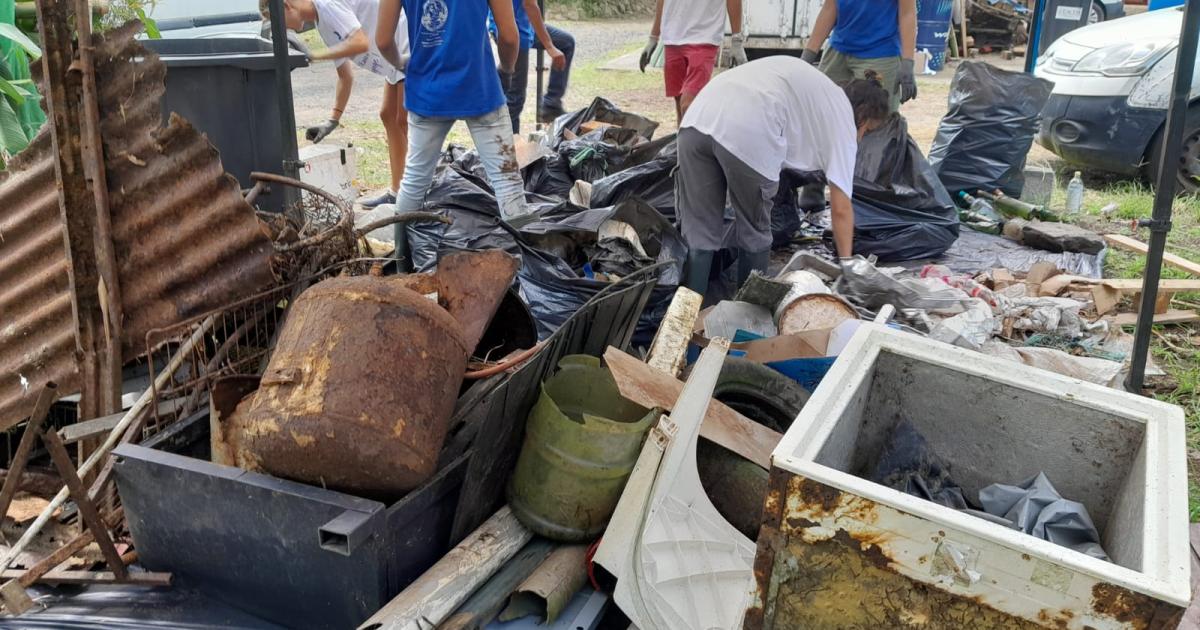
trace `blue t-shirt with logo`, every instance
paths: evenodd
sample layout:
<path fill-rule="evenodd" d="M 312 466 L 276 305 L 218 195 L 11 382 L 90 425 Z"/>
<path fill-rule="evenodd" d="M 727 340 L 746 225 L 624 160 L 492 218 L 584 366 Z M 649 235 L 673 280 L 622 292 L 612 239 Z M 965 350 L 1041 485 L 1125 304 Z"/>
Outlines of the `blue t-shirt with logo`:
<path fill-rule="evenodd" d="M 898 0 L 837 0 L 837 18 L 829 45 L 840 53 L 859 58 L 875 58 L 900 56 L 900 41 L 898 21 Z"/>
<path fill-rule="evenodd" d="M 532 48 L 534 40 L 534 32 L 532 24 L 525 10 L 523 0 L 513 0 L 514 11 L 514 15 L 520 39 L 520 47 L 522 50 Z M 493 37 L 496 36 L 496 26 L 493 15 L 489 11 L 488 24 L 489 30 Z"/>
<path fill-rule="evenodd" d="M 408 18 L 409 42 L 411 56 L 406 72 L 406 106 L 408 110 L 422 116 L 454 118 L 472 118 L 495 111 L 506 103 L 499 79 L 486 28 L 489 11 L 488 0 L 403 0 L 404 10 Z"/>

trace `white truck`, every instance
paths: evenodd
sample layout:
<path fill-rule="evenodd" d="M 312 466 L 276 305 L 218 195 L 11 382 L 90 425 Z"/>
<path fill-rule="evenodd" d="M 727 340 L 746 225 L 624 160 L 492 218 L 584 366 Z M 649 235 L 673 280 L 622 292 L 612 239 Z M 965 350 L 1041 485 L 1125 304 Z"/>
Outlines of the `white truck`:
<path fill-rule="evenodd" d="M 789 52 L 799 55 L 811 33 L 813 24 L 822 4 L 822 0 L 743 0 L 743 11 L 744 19 L 743 30 L 747 35 L 746 47 L 752 57 Z"/>

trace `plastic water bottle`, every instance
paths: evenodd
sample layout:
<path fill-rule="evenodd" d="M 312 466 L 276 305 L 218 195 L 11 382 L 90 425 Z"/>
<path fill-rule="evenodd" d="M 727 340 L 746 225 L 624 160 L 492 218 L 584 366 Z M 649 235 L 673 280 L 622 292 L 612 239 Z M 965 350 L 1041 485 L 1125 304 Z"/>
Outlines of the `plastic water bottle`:
<path fill-rule="evenodd" d="M 1081 178 L 1081 171 L 1076 171 L 1073 177 L 1068 184 L 1066 195 L 1066 210 L 1068 214 L 1077 214 L 1081 211 L 1084 192 L 1084 185 Z"/>

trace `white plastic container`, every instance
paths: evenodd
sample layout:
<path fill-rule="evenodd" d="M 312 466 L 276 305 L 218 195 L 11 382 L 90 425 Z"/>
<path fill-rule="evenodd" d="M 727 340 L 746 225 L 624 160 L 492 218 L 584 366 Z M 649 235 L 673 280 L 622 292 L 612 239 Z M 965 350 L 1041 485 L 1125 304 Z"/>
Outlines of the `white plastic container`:
<path fill-rule="evenodd" d="M 934 628 L 1174 628 L 1190 599 L 1185 437 L 1183 412 L 1177 407 L 873 325 L 862 326 L 773 453 L 771 479 L 755 561 L 758 595 L 746 618 L 746 628 L 907 627 Z M 1045 471 L 1064 497 L 1084 503 L 1096 524 L 1110 563 L 867 480 L 895 420 L 902 416 L 914 423 L 970 499 L 991 482 L 1015 483 Z"/>

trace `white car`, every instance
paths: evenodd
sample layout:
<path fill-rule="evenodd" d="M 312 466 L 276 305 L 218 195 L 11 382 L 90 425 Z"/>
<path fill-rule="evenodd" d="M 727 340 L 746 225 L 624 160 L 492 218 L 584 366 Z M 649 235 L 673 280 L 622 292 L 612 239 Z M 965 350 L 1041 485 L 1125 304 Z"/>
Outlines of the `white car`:
<path fill-rule="evenodd" d="M 1038 142 L 1067 161 L 1105 171 L 1126 174 L 1144 173 L 1155 181 L 1163 165 L 1158 163 L 1171 91 L 1183 15 L 1181 8 L 1168 8 L 1079 28 L 1058 39 L 1037 61 L 1035 75 L 1055 83 L 1052 94 L 1044 109 Z M 1172 166 L 1183 191 L 1200 193 L 1200 63 L 1193 82 L 1180 163 Z"/>

